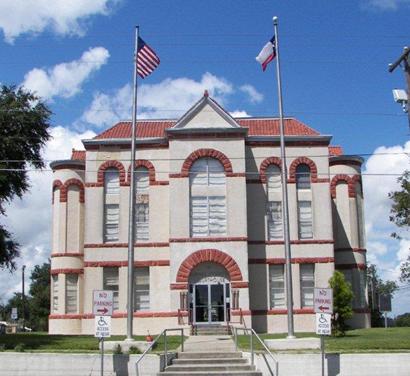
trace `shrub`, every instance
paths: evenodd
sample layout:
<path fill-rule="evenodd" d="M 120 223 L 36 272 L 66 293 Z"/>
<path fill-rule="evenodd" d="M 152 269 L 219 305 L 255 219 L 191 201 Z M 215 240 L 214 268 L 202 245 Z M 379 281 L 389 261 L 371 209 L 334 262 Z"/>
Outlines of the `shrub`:
<path fill-rule="evenodd" d="M 122 351 L 121 345 L 117 344 L 116 344 L 113 349 L 113 354 L 120 354 L 124 353 Z"/>
<path fill-rule="evenodd" d="M 19 352 L 25 352 L 25 344 L 23 343 L 19 343 L 15 346 L 14 351 Z"/>
<path fill-rule="evenodd" d="M 138 347 L 132 346 L 129 348 L 129 352 L 127 353 L 132 354 L 141 354 L 141 350 Z"/>

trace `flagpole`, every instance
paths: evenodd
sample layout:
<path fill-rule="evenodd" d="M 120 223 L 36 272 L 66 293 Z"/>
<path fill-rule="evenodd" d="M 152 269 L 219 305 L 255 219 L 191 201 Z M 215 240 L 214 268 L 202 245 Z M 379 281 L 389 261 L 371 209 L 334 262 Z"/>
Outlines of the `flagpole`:
<path fill-rule="evenodd" d="M 279 45 L 278 22 L 278 17 L 273 17 L 276 54 L 276 69 L 278 88 L 279 114 L 280 130 L 281 169 L 282 195 L 283 196 L 282 207 L 284 227 L 284 241 L 285 249 L 286 271 L 286 290 L 287 312 L 288 334 L 287 338 L 295 338 L 294 333 L 293 304 L 292 270 L 291 261 L 290 236 L 289 227 L 288 189 L 287 188 L 287 172 L 285 146 L 283 112 L 282 92 L 281 81 L 280 60 Z"/>
<path fill-rule="evenodd" d="M 133 96 L 132 124 L 131 141 L 130 173 L 130 186 L 129 209 L 128 247 L 128 278 L 127 311 L 127 340 L 132 340 L 133 330 L 134 293 L 134 254 L 135 232 L 135 183 L 134 174 L 135 176 L 135 162 L 136 152 L 135 141 L 136 135 L 137 103 L 137 68 L 138 50 L 139 26 L 136 26 L 135 35 L 134 67 Z"/>

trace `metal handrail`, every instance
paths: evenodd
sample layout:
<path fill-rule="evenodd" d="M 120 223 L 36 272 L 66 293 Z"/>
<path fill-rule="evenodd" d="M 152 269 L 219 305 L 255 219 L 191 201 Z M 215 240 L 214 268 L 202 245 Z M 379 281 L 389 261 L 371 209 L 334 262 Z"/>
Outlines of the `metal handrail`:
<path fill-rule="evenodd" d="M 236 352 L 238 349 L 238 331 L 250 332 L 250 339 L 251 361 L 251 365 L 254 365 L 254 356 L 255 350 L 254 352 L 253 336 L 255 336 L 262 345 L 265 350 L 270 357 L 273 361 L 275 366 L 275 371 L 274 374 L 265 356 L 264 357 L 265 362 L 272 376 L 278 376 L 279 368 L 279 364 L 277 360 L 276 360 L 271 352 L 253 328 L 247 328 L 244 322 L 244 327 L 231 327 L 231 331 L 233 328 L 235 345 Z"/>
<path fill-rule="evenodd" d="M 184 350 L 184 329 L 182 328 L 173 328 L 169 329 L 164 329 L 154 340 L 150 345 L 141 355 L 137 360 L 135 365 L 136 367 L 136 376 L 139 376 L 139 363 L 150 350 L 152 349 L 162 336 L 164 336 L 164 347 L 165 363 L 165 367 L 167 366 L 168 362 L 167 363 L 168 358 L 167 339 L 167 332 L 172 331 L 180 331 L 181 333 L 181 352 L 185 351 Z"/>

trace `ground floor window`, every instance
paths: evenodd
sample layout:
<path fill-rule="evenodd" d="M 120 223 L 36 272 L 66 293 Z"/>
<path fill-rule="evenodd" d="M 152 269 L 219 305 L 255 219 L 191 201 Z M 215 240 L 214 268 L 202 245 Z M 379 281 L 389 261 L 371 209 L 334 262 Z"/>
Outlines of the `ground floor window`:
<path fill-rule="evenodd" d="M 52 312 L 57 312 L 58 310 L 58 275 L 52 275 Z"/>
<path fill-rule="evenodd" d="M 66 313 L 77 313 L 78 309 L 78 274 L 66 274 Z"/>
<path fill-rule="evenodd" d="M 119 268 L 117 267 L 104 267 L 103 270 L 103 290 L 106 290 L 113 291 L 113 309 L 114 311 L 119 309 Z"/>
<path fill-rule="evenodd" d="M 138 267 L 134 269 L 135 290 L 134 301 L 134 310 L 138 311 L 143 310 L 150 310 L 150 294 L 149 271 L 149 267 Z"/>
<path fill-rule="evenodd" d="M 366 278 L 364 270 L 356 269 L 349 269 L 342 271 L 345 277 L 345 280 L 351 285 L 353 294 L 352 307 L 355 308 L 366 308 L 366 282 L 365 278 Z"/>
<path fill-rule="evenodd" d="M 300 264 L 300 277 L 301 307 L 313 307 L 314 285 L 314 276 L 315 264 Z"/>
<path fill-rule="evenodd" d="M 270 299 L 270 307 L 273 308 L 285 307 L 285 294 L 284 271 L 284 265 L 283 264 L 279 265 L 269 265 L 269 277 Z"/>

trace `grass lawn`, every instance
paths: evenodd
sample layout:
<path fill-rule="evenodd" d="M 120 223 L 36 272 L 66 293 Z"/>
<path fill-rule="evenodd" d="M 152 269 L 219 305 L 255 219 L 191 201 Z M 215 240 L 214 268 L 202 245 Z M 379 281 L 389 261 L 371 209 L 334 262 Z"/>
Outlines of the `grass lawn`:
<path fill-rule="evenodd" d="M 399 328 L 382 328 L 360 329 L 348 331 L 344 337 L 337 337 L 325 336 L 325 348 L 326 352 L 348 353 L 363 352 L 380 352 L 387 351 L 389 352 L 410 351 L 410 327 L 403 327 Z M 249 336 L 242 335 L 238 337 L 239 347 L 242 349 L 250 349 Z M 279 334 L 265 334 L 259 335 L 263 339 L 271 339 L 286 338 L 287 333 Z M 319 337 L 314 333 L 296 333 L 296 337 Z M 262 346 L 254 340 L 254 348 L 257 350 L 263 350 Z"/>
<path fill-rule="evenodd" d="M 16 346 L 23 343 L 25 351 L 46 352 L 74 352 L 78 353 L 93 352 L 99 352 L 98 339 L 93 336 L 79 335 L 49 335 L 46 333 L 18 333 L 16 334 L 0 335 L 0 349 L 2 348 L 8 351 L 13 351 Z M 181 343 L 181 336 L 167 336 L 167 346 L 168 350 L 176 349 Z M 164 341 L 162 336 L 161 339 L 155 347 L 153 352 L 159 352 L 163 350 L 164 346 Z M 106 340 L 124 340 L 126 336 L 113 336 Z M 145 336 L 134 336 L 133 338 L 138 341 L 145 341 Z"/>

